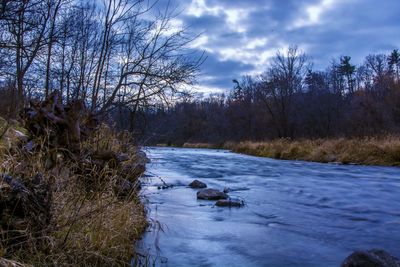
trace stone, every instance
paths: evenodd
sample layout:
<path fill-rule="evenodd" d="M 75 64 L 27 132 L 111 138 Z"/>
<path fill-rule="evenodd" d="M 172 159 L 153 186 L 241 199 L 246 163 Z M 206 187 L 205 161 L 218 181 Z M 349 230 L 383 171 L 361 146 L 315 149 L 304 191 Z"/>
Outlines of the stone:
<path fill-rule="evenodd" d="M 150 159 L 149 159 L 144 151 L 140 150 L 139 150 L 136 152 L 135 159 L 138 164 L 142 164 L 145 165 L 146 163 L 150 163 Z"/>
<path fill-rule="evenodd" d="M 118 196 L 124 196 L 122 197 L 128 196 L 132 194 L 132 192 L 137 191 L 141 189 L 140 183 L 139 182 L 133 183 L 124 178 L 118 177 L 114 188 L 115 192 Z"/>
<path fill-rule="evenodd" d="M 33 152 L 33 151 L 36 146 L 35 142 L 31 140 L 32 141 L 27 142 L 23 147 L 24 150 L 29 153 L 32 152 Z"/>
<path fill-rule="evenodd" d="M 206 188 L 207 186 L 206 184 L 198 180 L 195 180 L 193 181 L 188 185 L 192 188 Z"/>
<path fill-rule="evenodd" d="M 22 142 L 24 142 L 24 143 L 28 141 L 28 136 L 22 132 L 18 130 L 14 129 L 13 129 L 15 137 Z"/>
<path fill-rule="evenodd" d="M 157 187 L 158 190 L 162 190 L 172 188 L 175 186 L 173 185 L 165 185 L 167 184 L 160 186 Z"/>
<path fill-rule="evenodd" d="M 217 201 L 215 205 L 221 207 L 243 207 L 244 205 L 244 201 L 239 199 L 234 199 L 228 198 L 230 199 L 221 199 Z"/>
<path fill-rule="evenodd" d="M 145 164 L 137 163 L 129 161 L 125 161 L 127 162 L 122 162 L 122 166 L 120 166 L 120 174 L 129 180 L 134 181 L 136 180 L 136 178 L 144 173 L 146 169 L 146 165 Z"/>
<path fill-rule="evenodd" d="M 245 191 L 250 190 L 250 188 L 244 187 L 237 187 L 231 188 L 229 187 L 225 187 L 223 191 L 225 193 L 227 193 L 235 191 Z"/>
<path fill-rule="evenodd" d="M 135 164 L 131 165 L 131 170 L 132 174 L 139 176 L 140 175 L 145 172 L 146 168 L 146 165 L 144 164 Z"/>
<path fill-rule="evenodd" d="M 400 261 L 396 258 L 383 250 L 373 249 L 366 251 L 355 251 L 345 259 L 341 265 L 341 267 L 400 267 Z"/>
<path fill-rule="evenodd" d="M 16 146 L 16 145 L 23 144 L 27 142 L 28 142 L 28 136 L 24 133 L 21 131 L 11 128 L 9 128 L 9 124 L 5 125 L 0 125 L 0 141 L 9 149 Z"/>
<path fill-rule="evenodd" d="M 45 162 L 44 166 L 46 170 L 48 170 L 52 169 L 55 165 L 56 164 L 52 157 L 51 156 L 47 156 Z"/>
<path fill-rule="evenodd" d="M 338 159 L 336 155 L 332 154 L 328 154 L 325 156 L 325 160 L 328 162 L 336 162 Z"/>
<path fill-rule="evenodd" d="M 12 127 L 18 127 L 20 124 L 17 120 L 13 119 L 11 119 L 10 118 L 9 123 Z"/>
<path fill-rule="evenodd" d="M 228 197 L 229 196 L 225 193 L 215 189 L 203 189 L 197 192 L 197 197 L 198 199 L 211 200 L 227 199 Z"/>
<path fill-rule="evenodd" d="M 124 162 L 129 160 L 130 158 L 128 154 L 124 153 L 121 153 L 116 156 L 116 157 L 119 163 L 120 162 Z"/>

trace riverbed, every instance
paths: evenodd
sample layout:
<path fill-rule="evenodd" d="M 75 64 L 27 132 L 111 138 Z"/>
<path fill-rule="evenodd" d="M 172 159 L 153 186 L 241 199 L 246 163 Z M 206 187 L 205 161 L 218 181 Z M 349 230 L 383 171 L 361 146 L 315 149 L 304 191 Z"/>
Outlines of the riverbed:
<path fill-rule="evenodd" d="M 400 258 L 400 168 L 326 164 L 297 161 L 276 160 L 237 154 L 222 150 L 178 148 L 147 148 L 147 153 L 152 162 L 147 165 L 149 178 L 144 178 L 142 195 L 147 203 L 148 215 L 152 225 L 136 249 L 157 266 L 339 266 L 343 259 L 353 251 L 359 249 L 381 248 Z M 209 188 L 223 189 L 231 188 L 230 197 L 244 199 L 246 206 L 239 208 L 215 207 L 215 201 L 196 200 L 196 190 L 186 186 L 194 179 L 198 179 L 206 183 Z"/>

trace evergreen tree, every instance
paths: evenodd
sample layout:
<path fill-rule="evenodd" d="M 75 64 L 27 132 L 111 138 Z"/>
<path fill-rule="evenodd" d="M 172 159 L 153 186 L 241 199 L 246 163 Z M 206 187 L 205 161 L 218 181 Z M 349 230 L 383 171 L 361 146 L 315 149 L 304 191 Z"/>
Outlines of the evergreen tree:
<path fill-rule="evenodd" d="M 390 70 L 395 76 L 396 81 L 399 82 L 400 78 L 400 75 L 399 71 L 400 67 L 400 54 L 398 49 L 394 49 L 391 54 L 388 58 L 388 61 Z"/>
<path fill-rule="evenodd" d="M 339 68 L 340 74 L 344 76 L 346 78 L 347 82 L 347 88 L 349 93 L 353 93 L 354 91 L 354 76 L 356 68 L 354 64 L 353 66 L 350 62 L 351 58 L 350 56 L 342 56 L 340 59 L 340 64 Z"/>

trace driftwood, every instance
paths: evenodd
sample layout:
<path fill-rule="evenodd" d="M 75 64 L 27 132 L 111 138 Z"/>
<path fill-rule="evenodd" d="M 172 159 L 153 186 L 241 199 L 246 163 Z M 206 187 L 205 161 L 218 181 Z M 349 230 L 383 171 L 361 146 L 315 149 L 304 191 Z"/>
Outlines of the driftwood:
<path fill-rule="evenodd" d="M 24 121 L 26 127 L 34 137 L 46 136 L 49 141 L 49 145 L 53 147 L 69 149 L 71 152 L 79 151 L 80 147 L 80 142 L 86 138 L 97 126 L 98 122 L 95 114 L 93 114 L 86 109 L 84 102 L 79 100 L 63 105 L 61 101 L 60 92 L 56 91 L 49 96 L 49 98 L 42 102 L 31 101 L 29 108 L 24 109 L 21 115 Z"/>

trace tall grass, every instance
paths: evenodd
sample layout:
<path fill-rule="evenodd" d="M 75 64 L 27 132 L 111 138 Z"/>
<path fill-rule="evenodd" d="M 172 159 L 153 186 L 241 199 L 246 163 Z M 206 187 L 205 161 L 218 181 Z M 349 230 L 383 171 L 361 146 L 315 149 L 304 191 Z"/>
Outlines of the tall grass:
<path fill-rule="evenodd" d="M 183 147 L 188 148 L 205 148 L 210 149 L 223 148 L 223 144 L 219 144 L 203 143 L 190 143 L 188 142 L 183 144 Z"/>
<path fill-rule="evenodd" d="M 129 134 L 115 132 L 110 128 L 103 125 L 95 134 L 86 141 L 81 143 L 81 155 L 74 155 L 67 151 L 57 150 L 46 146 L 46 140 L 35 140 L 42 149 L 33 153 L 27 153 L 16 147 L 3 151 L 1 167 L 1 173 L 6 173 L 18 178 L 26 184 L 32 184 L 34 174 L 40 173 L 43 178 L 42 182 L 51 186 L 38 190 L 51 190 L 51 200 L 50 219 L 47 225 L 32 225 L 29 218 L 21 219 L 22 227 L 18 236 L 22 241 L 18 244 L 11 242 L 12 235 L 4 224 L 0 224 L 0 266 L 130 266 L 131 259 L 135 257 L 134 242 L 139 239 L 147 226 L 146 214 L 137 191 L 133 191 L 127 196 L 122 197 L 115 189 L 116 185 L 121 174 L 119 170 L 110 163 L 100 167 L 89 159 L 85 153 L 95 150 L 111 150 L 116 153 L 123 153 L 128 154 L 131 161 L 135 161 L 137 149 L 132 145 Z M 0 197 L 6 185 L 0 180 Z M 49 161 L 53 161 L 51 169 L 48 165 Z"/>
<path fill-rule="evenodd" d="M 298 160 L 321 162 L 338 162 L 346 164 L 352 163 L 356 164 L 371 165 L 400 166 L 400 137 L 396 136 L 386 136 L 384 137 L 372 137 L 347 139 L 343 138 L 333 139 L 302 140 L 292 141 L 285 139 L 280 139 L 271 141 L 259 142 L 246 141 L 237 143 L 231 142 L 225 144 L 225 148 L 229 149 L 235 152 L 264 157 L 268 157 L 277 159 Z"/>

